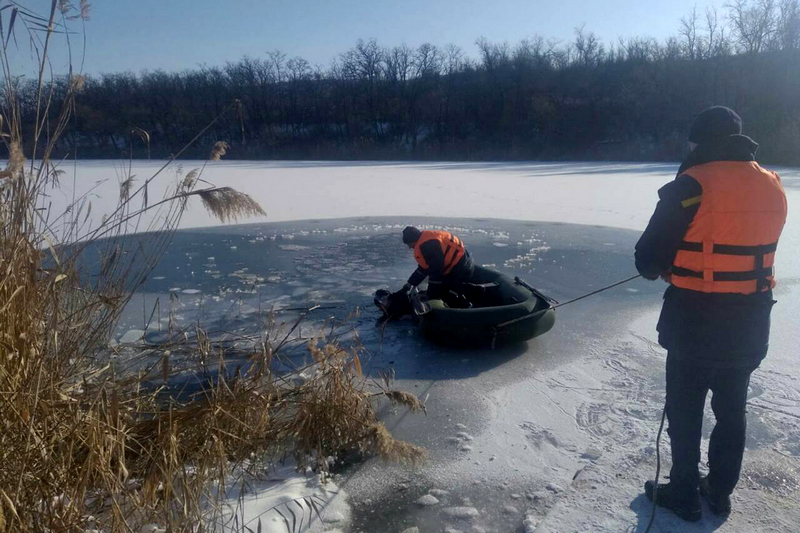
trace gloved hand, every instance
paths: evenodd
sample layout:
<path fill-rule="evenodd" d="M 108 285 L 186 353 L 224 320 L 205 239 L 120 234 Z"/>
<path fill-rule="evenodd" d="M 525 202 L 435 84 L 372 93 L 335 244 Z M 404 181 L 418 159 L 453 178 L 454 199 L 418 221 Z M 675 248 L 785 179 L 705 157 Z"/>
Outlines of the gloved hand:
<path fill-rule="evenodd" d="M 413 286 L 409 283 L 406 283 L 401 289 L 393 293 L 389 297 L 389 301 L 394 301 L 399 298 L 407 298 L 409 297 L 408 293 Z"/>
<path fill-rule="evenodd" d="M 400 298 L 408 298 L 408 292 L 405 288 L 405 287 L 389 295 L 388 298 L 390 302 L 396 301 Z"/>

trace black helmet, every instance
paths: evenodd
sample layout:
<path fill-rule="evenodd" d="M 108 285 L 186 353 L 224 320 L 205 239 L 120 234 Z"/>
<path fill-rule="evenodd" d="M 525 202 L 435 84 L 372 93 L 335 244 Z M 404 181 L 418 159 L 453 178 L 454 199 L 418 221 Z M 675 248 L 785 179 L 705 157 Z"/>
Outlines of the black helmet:
<path fill-rule="evenodd" d="M 407 226 L 403 231 L 402 236 L 403 234 L 403 243 L 410 244 L 418 241 L 421 235 L 421 231 L 415 227 L 411 226 Z"/>
<path fill-rule="evenodd" d="M 736 112 L 729 108 L 722 106 L 714 106 L 706 109 L 697 115 L 691 127 L 689 135 L 689 141 L 699 145 L 708 144 L 725 137 L 742 133 L 742 120 Z"/>

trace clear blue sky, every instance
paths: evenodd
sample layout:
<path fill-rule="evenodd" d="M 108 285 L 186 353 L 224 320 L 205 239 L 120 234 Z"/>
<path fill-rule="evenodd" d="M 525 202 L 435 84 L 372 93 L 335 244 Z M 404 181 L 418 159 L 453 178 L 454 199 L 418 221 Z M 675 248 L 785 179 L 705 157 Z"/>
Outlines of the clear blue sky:
<path fill-rule="evenodd" d="M 92 0 L 91 20 L 86 25 L 88 43 L 85 70 L 89 73 L 129 70 L 176 70 L 195 67 L 200 64 L 220 65 L 245 55 L 262 56 L 269 50 L 281 49 L 291 57 L 298 55 L 327 67 L 332 58 L 352 46 L 358 38 L 375 38 L 383 45 L 407 44 L 413 46 L 426 42 L 441 45 L 452 43 L 459 45 L 471 56 L 476 56 L 475 40 L 482 35 L 491 41 L 516 41 L 537 34 L 562 40 L 571 39 L 575 27 L 584 24 L 607 44 L 620 36 L 648 35 L 661 39 L 677 32 L 679 20 L 696 5 L 701 12 L 712 0 L 311 0 Z M 46 12 L 50 0 L 31 0 L 40 12 Z"/>

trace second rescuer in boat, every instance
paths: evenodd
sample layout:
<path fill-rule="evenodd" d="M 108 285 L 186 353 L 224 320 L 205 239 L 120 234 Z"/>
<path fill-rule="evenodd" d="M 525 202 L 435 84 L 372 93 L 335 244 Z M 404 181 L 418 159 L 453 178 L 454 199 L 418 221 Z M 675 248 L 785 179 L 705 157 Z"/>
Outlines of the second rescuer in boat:
<path fill-rule="evenodd" d="M 447 231 L 435 230 L 421 230 L 412 226 L 407 226 L 402 233 L 403 242 L 413 251 L 418 267 L 409 278 L 407 282 L 399 292 L 405 293 L 413 287 L 417 287 L 428 277 L 428 284 L 427 294 L 430 299 L 440 299 L 450 292 L 460 293 L 459 286 L 472 280 L 474 273 L 474 263 L 461 239 Z"/>

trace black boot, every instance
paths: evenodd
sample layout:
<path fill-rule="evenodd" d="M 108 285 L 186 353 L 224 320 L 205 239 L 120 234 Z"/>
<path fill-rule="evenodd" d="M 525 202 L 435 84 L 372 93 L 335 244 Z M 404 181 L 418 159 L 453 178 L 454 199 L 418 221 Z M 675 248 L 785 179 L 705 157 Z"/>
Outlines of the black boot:
<path fill-rule="evenodd" d="M 714 514 L 720 516 L 728 515 L 731 511 L 731 501 L 730 496 L 731 495 L 715 491 L 708 481 L 708 476 L 700 478 L 700 492 L 708 501 L 709 507 Z"/>
<path fill-rule="evenodd" d="M 698 490 L 688 491 L 676 491 L 674 487 L 668 484 L 659 484 L 656 496 L 656 504 L 671 511 L 684 520 L 692 522 L 700 521 L 702 513 Z M 653 481 L 647 481 L 645 484 L 645 493 L 649 500 L 653 502 L 655 485 Z"/>

